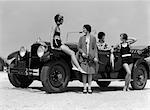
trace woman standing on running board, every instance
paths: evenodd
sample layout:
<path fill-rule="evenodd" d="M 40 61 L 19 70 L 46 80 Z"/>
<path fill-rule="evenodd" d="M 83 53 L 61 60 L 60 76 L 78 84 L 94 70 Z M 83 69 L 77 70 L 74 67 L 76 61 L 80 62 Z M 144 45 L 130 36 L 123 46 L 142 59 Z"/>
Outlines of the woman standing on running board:
<path fill-rule="evenodd" d="M 122 33 L 121 35 L 120 33 L 120 38 L 121 42 L 120 45 L 117 46 L 120 48 L 120 52 L 122 59 L 123 68 L 125 69 L 127 73 L 125 77 L 125 85 L 123 89 L 123 91 L 129 91 L 129 86 L 131 79 L 131 73 L 133 65 L 133 60 L 132 55 L 130 51 L 130 48 L 131 44 L 135 43 L 137 40 L 134 38 L 128 38 L 128 35 L 126 33 Z"/>
<path fill-rule="evenodd" d="M 80 66 L 76 58 L 75 54 L 76 53 L 69 48 L 69 47 L 64 44 L 62 44 L 62 41 L 60 37 L 61 35 L 60 29 L 60 25 L 64 24 L 63 23 L 63 19 L 64 20 L 62 15 L 58 14 L 54 17 L 54 20 L 56 24 L 55 28 L 53 29 L 51 34 L 52 40 L 52 46 L 51 44 L 52 48 L 61 50 L 67 54 L 71 56 L 71 58 L 73 65 L 75 65 L 78 71 L 80 71 L 82 73 L 86 73 Z"/>

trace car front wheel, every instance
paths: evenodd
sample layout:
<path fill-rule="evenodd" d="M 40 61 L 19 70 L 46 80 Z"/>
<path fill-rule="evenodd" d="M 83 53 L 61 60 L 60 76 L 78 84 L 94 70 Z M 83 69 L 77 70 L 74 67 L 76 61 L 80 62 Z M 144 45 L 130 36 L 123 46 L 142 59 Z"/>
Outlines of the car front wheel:
<path fill-rule="evenodd" d="M 44 66 L 43 66 L 40 77 L 42 82 L 42 84 L 44 87 L 46 92 L 49 93 L 54 93 L 63 92 L 66 88 L 68 84 L 70 76 L 70 69 L 67 63 L 63 60 L 58 60 L 60 61 L 52 61 L 47 64 Z"/>

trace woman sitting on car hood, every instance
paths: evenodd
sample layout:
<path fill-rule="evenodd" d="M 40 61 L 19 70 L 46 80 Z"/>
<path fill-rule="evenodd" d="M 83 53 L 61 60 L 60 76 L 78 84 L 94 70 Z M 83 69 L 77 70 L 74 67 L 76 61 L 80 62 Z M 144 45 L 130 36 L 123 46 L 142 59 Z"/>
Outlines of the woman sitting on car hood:
<path fill-rule="evenodd" d="M 63 20 L 64 17 L 62 15 L 58 14 L 54 17 L 54 18 L 56 25 L 57 26 L 53 29 L 52 30 L 51 36 L 52 38 L 52 48 L 61 50 L 67 54 L 71 56 L 71 58 L 73 65 L 74 68 L 72 69 L 76 69 L 82 73 L 86 73 L 80 66 L 76 58 L 75 53 L 74 51 L 73 51 L 67 46 L 63 44 L 62 43 L 60 36 L 61 36 L 60 27 L 60 25 L 64 24 L 63 23 L 64 18 Z M 74 66 L 75 64 L 76 68 Z"/>

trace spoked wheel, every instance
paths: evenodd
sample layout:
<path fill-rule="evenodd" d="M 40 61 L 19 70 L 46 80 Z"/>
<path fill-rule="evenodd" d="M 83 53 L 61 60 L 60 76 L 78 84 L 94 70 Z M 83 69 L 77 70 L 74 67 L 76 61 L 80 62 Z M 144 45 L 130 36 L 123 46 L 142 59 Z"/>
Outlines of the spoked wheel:
<path fill-rule="evenodd" d="M 147 71 L 145 67 L 143 67 L 145 66 L 141 64 L 139 65 L 135 68 L 133 72 L 133 76 L 131 77 L 133 77 L 133 81 L 131 83 L 132 88 L 136 90 L 140 90 L 144 88 L 146 84 L 147 80 Z"/>
<path fill-rule="evenodd" d="M 53 66 L 53 67 L 51 71 L 51 74 L 49 74 L 49 80 L 52 86 L 56 88 L 58 88 L 62 86 L 65 80 L 66 75 L 65 72 L 64 68 L 60 65 L 57 65 Z"/>
<path fill-rule="evenodd" d="M 44 87 L 45 87 L 45 91 L 48 93 L 52 93 L 63 92 L 66 88 L 68 84 L 70 76 L 70 69 L 66 63 L 65 61 L 61 60 L 59 61 L 53 61 L 44 66 L 43 66 L 41 74 L 41 80 Z"/>

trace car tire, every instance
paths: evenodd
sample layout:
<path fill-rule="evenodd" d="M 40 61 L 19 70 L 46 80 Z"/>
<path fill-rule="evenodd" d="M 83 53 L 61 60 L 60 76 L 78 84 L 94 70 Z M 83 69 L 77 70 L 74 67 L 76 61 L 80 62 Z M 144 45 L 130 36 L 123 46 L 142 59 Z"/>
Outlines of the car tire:
<path fill-rule="evenodd" d="M 141 65 L 136 65 L 138 66 L 134 68 L 132 76 L 133 81 L 131 81 L 131 85 L 134 90 L 141 90 L 145 87 L 147 80 L 147 71 L 144 65 L 140 64 Z"/>
<path fill-rule="evenodd" d="M 108 87 L 111 82 L 112 81 L 96 81 L 96 82 L 100 88 L 103 87 L 101 88 Z"/>
<path fill-rule="evenodd" d="M 0 71 L 3 71 L 3 65 L 0 61 Z"/>
<path fill-rule="evenodd" d="M 32 80 L 29 76 L 20 75 L 18 74 L 8 73 L 8 77 L 11 84 L 16 87 L 26 88 L 33 82 L 33 78 Z M 13 61 L 10 65 L 11 69 L 13 67 L 15 63 L 14 62 L 16 61 Z"/>
<path fill-rule="evenodd" d="M 49 93 L 57 93 L 65 91 L 67 87 L 68 83 L 70 79 L 70 69 L 67 63 L 63 60 L 59 60 L 57 61 L 52 61 L 42 67 L 40 78 L 42 82 L 43 87 L 44 87 L 46 92 Z"/>

